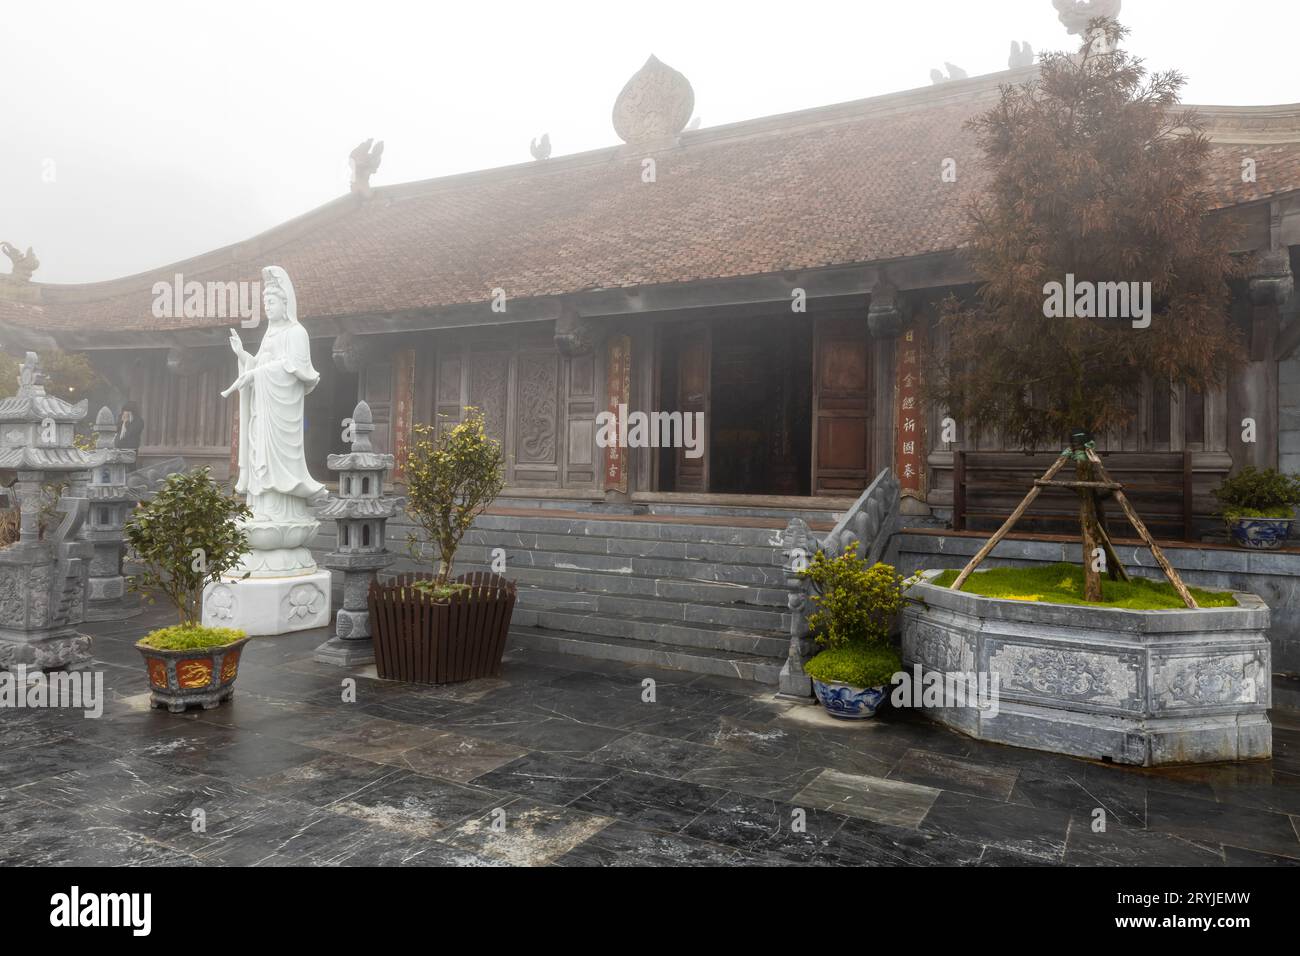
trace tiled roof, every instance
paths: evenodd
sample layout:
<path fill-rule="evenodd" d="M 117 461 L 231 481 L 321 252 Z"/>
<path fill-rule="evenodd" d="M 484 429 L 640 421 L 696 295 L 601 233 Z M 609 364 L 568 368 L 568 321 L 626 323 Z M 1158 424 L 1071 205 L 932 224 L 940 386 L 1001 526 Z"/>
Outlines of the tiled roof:
<path fill-rule="evenodd" d="M 495 287 L 511 298 L 549 296 L 595 289 L 687 282 L 900 258 L 954 249 L 959 243 L 965 205 L 986 183 L 980 152 L 963 123 L 995 102 L 998 83 L 1028 76 L 1023 70 L 684 134 L 677 145 L 641 153 L 624 147 L 374 190 L 368 202 L 346 197 L 242 244 L 129 278 L 79 286 L 40 286 L 42 308 L 0 303 L 0 320 L 46 328 L 173 329 L 232 324 L 237 321 L 153 317 L 151 286 L 181 273 L 187 281 L 258 280 L 261 265 L 280 264 L 294 280 L 302 320 L 488 302 Z M 1300 188 L 1300 134 L 1300 106 L 1218 113 L 1212 178 L 1222 204 L 1236 204 Z M 1241 182 L 1241 157 L 1256 159 L 1257 182 Z M 956 182 L 942 182 L 941 163 L 950 157 L 956 164 Z M 655 182 L 642 182 L 643 158 L 655 158 Z"/>

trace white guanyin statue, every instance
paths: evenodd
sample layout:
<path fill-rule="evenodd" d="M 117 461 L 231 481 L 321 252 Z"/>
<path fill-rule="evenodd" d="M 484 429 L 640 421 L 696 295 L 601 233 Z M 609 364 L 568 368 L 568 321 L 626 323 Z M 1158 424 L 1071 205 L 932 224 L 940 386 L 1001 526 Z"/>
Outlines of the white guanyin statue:
<path fill-rule="evenodd" d="M 311 477 L 304 454 L 304 400 L 321 379 L 312 365 L 308 332 L 298 321 L 295 291 L 285 270 L 275 265 L 263 268 L 262 305 L 268 326 L 256 355 L 247 353 L 236 330 L 230 331 L 230 345 L 238 360 L 238 377 L 221 396 L 239 392 L 239 473 L 235 491 L 244 494 L 254 517 L 244 525 L 248 533 L 250 550 L 237 573 L 250 572 L 252 577 L 277 577 L 315 571 L 317 567 L 307 546 L 320 525 L 313 519 L 310 502 L 326 489 Z"/>
<path fill-rule="evenodd" d="M 272 265 L 263 269 L 262 303 L 267 326 L 256 356 L 246 352 L 237 332 L 231 330 L 230 345 L 238 360 L 238 377 L 221 395 L 239 394 L 239 442 L 237 491 L 244 494 L 253 516 L 244 523 L 250 546 L 236 569 L 204 587 L 203 624 L 240 629 L 255 637 L 328 626 L 331 618 L 331 572 L 317 567 L 308 546 L 320 525 L 313 517 L 311 501 L 325 492 L 324 486 L 311 477 L 304 454 L 304 400 L 321 379 L 312 365 L 308 332 L 298 323 L 295 291 L 284 269 Z"/>

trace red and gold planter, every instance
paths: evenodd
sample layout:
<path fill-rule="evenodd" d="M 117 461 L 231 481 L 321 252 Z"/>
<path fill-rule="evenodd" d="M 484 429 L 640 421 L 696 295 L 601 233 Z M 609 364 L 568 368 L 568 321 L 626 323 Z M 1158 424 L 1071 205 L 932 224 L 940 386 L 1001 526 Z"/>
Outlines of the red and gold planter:
<path fill-rule="evenodd" d="M 191 706 L 213 709 L 232 696 L 242 651 L 249 638 L 245 637 L 228 644 L 204 649 L 164 650 L 146 646 L 140 641 L 136 645 L 146 662 L 151 694 L 150 703 L 153 708 L 166 707 L 170 712 L 179 713 Z"/>

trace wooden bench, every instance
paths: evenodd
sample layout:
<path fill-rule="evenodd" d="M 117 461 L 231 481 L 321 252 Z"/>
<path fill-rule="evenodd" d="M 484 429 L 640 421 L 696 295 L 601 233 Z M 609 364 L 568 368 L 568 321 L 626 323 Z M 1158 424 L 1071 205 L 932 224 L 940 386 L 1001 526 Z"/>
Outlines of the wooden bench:
<path fill-rule="evenodd" d="M 1057 453 L 959 452 L 954 452 L 953 530 L 997 530 L 1057 457 Z M 1112 478 L 1124 485 L 1124 493 L 1154 536 L 1170 540 L 1193 541 L 1193 503 L 1191 457 L 1189 452 L 1115 452 L 1099 454 Z M 1017 524 L 1016 530 L 1045 533 L 1078 533 L 1079 497 L 1071 490 L 1046 487 Z M 1108 533 L 1114 538 L 1134 537 L 1134 532 L 1117 503 L 1107 494 L 1103 499 Z M 1074 480 L 1074 468 L 1068 465 L 1056 477 L 1062 480 Z"/>

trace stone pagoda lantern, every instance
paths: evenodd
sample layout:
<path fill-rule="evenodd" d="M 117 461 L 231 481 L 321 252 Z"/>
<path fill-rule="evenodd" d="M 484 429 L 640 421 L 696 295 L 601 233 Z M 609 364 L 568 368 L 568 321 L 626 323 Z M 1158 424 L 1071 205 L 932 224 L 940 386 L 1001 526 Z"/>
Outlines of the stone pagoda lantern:
<path fill-rule="evenodd" d="M 99 411 L 93 428 L 96 434 L 96 449 L 91 453 L 94 460 L 88 492 L 90 512 L 81 536 L 92 543 L 94 551 L 90 564 L 85 618 L 89 621 L 117 620 L 135 616 L 141 609 L 138 599 L 128 591 L 122 569 L 123 555 L 125 548 L 124 527 L 137 497 L 127 487 L 127 473 L 138 457 L 136 450 L 115 448 L 117 425 L 111 409 L 106 406 Z"/>
<path fill-rule="evenodd" d="M 328 455 L 327 467 L 338 475 L 338 494 L 330 498 L 316 513 L 322 520 L 335 520 L 337 531 L 336 549 L 324 557 L 322 565 L 344 574 L 344 600 L 336 618 L 336 636 L 317 649 L 315 661 L 347 666 L 371 663 L 374 659 L 368 607 L 368 590 L 375 573 L 391 564 L 397 557 L 386 548 L 386 522 L 396 513 L 399 499 L 383 496 L 384 479 L 395 462 L 394 455 L 377 453 L 372 446 L 370 436 L 375 427 L 368 403 L 361 401 L 356 405 L 352 418 L 343 422 L 345 433 L 351 440 L 351 453 Z"/>
<path fill-rule="evenodd" d="M 96 456 L 74 446 L 75 425 L 86 417 L 87 402 L 72 405 L 46 392 L 37 354 L 29 351 L 21 368 L 18 394 L 0 400 L 0 467 L 18 473 L 12 492 L 20 510 L 19 541 L 0 551 L 0 668 L 36 671 L 84 666 L 90 659 L 90 638 L 77 630 L 84 620 L 86 585 L 94 545 L 78 538 L 87 514 L 87 487 Z M 63 485 L 57 506 L 50 508 L 51 488 Z"/>

